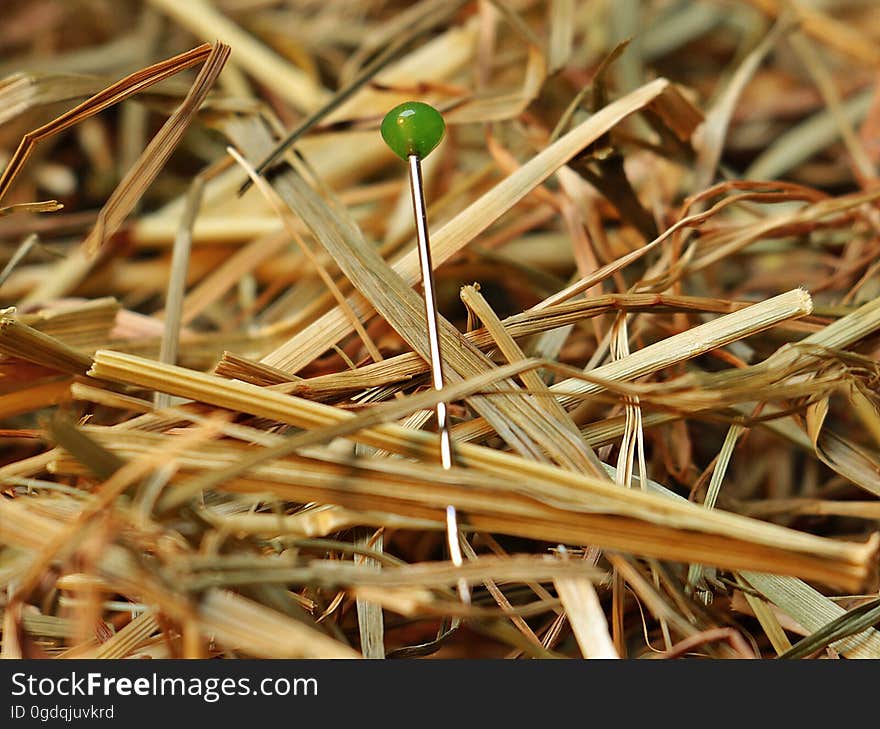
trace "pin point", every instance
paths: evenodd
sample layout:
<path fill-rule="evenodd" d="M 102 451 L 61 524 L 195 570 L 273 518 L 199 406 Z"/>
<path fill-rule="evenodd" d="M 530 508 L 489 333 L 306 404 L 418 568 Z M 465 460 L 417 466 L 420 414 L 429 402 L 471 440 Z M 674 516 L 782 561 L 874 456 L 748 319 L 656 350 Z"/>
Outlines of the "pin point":
<path fill-rule="evenodd" d="M 430 361 L 433 385 L 436 390 L 442 390 L 445 385 L 439 335 L 438 315 L 422 179 L 421 160 L 433 151 L 442 139 L 445 131 L 445 123 L 439 112 L 430 105 L 419 102 L 406 102 L 392 109 L 383 120 L 380 131 L 385 142 L 396 155 L 408 162 L 410 187 L 416 226 L 419 260 L 424 291 Z M 446 402 L 441 401 L 436 404 L 436 416 L 441 443 L 441 464 L 444 469 L 452 469 L 453 454 Z M 458 537 L 457 514 L 453 505 L 446 508 L 447 539 L 452 563 L 461 567 L 462 557 Z M 462 579 L 457 586 L 463 603 L 470 603 L 470 593 L 466 582 Z"/>

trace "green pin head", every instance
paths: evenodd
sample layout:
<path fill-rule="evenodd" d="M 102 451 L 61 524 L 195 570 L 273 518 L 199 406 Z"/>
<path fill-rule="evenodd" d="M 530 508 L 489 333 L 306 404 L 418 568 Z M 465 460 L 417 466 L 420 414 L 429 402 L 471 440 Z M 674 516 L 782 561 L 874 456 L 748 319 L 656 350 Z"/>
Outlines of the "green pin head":
<path fill-rule="evenodd" d="M 385 116 L 381 125 L 381 135 L 391 150 L 405 161 L 411 155 L 415 155 L 420 159 L 425 158 L 442 140 L 445 129 L 445 123 L 440 113 L 430 105 L 419 102 L 406 102 L 395 107 Z"/>

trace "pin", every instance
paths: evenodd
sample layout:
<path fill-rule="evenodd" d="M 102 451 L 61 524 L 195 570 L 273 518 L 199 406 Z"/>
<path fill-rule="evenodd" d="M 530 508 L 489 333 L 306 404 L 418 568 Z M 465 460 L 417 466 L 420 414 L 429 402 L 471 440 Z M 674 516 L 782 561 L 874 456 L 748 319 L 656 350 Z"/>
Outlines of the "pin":
<path fill-rule="evenodd" d="M 406 102 L 388 112 L 381 125 L 381 134 L 388 147 L 409 165 L 409 178 L 416 228 L 420 266 L 424 292 L 431 370 L 434 389 L 441 390 L 445 387 L 439 335 L 438 316 L 421 169 L 421 161 L 440 143 L 445 131 L 445 123 L 439 112 L 430 105 L 419 102 Z M 447 403 L 441 401 L 436 404 L 436 415 L 441 444 L 441 464 L 444 469 L 451 469 L 454 457 L 448 419 Z M 449 505 L 446 509 L 447 538 L 451 560 L 457 566 L 462 566 L 462 557 L 458 537 L 457 514 L 454 506 Z M 470 603 L 470 592 L 463 578 L 457 585 L 462 602 Z"/>

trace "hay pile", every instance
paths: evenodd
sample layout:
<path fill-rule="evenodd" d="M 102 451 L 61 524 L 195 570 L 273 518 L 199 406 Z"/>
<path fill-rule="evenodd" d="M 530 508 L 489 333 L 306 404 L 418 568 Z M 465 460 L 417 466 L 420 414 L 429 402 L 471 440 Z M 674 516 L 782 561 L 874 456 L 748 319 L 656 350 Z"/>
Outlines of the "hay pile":
<path fill-rule="evenodd" d="M 0 36 L 0 266 L 0 489 L 0 572 L 3 657 L 776 657 L 880 657 L 876 520 L 880 518 L 880 299 L 878 210 L 880 18 L 869 2 L 546 0 L 375 2 L 292 0 L 8 0 Z M 412 97 L 442 110 L 448 136 L 424 166 L 449 387 L 432 391 L 407 174 L 377 133 L 384 112 Z M 432 411 L 440 396 L 451 405 L 457 466 L 442 470 Z M 465 564 L 456 568 L 444 547 L 445 505 L 458 508 Z M 463 578 L 473 587 L 473 604 L 462 604 L 454 587 Z"/>

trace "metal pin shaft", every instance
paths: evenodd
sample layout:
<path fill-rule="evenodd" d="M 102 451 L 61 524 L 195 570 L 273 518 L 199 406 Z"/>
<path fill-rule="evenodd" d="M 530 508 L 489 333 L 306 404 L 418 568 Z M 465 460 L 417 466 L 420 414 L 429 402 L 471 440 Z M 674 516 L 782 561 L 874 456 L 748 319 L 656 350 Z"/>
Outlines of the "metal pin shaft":
<path fill-rule="evenodd" d="M 431 369 L 433 385 L 436 390 L 442 390 L 444 386 L 444 378 L 440 344 L 437 304 L 432 265 L 420 160 L 417 155 L 409 155 L 409 179 L 416 227 L 420 265 L 424 294 Z M 436 404 L 436 415 L 441 444 L 441 464 L 444 469 L 451 469 L 453 462 L 453 451 L 446 403 L 441 401 Z M 462 556 L 458 538 L 457 514 L 454 506 L 448 505 L 446 511 L 447 537 L 451 560 L 457 567 L 462 565 Z M 457 586 L 463 603 L 470 603 L 470 594 L 467 584 L 462 579 Z"/>

